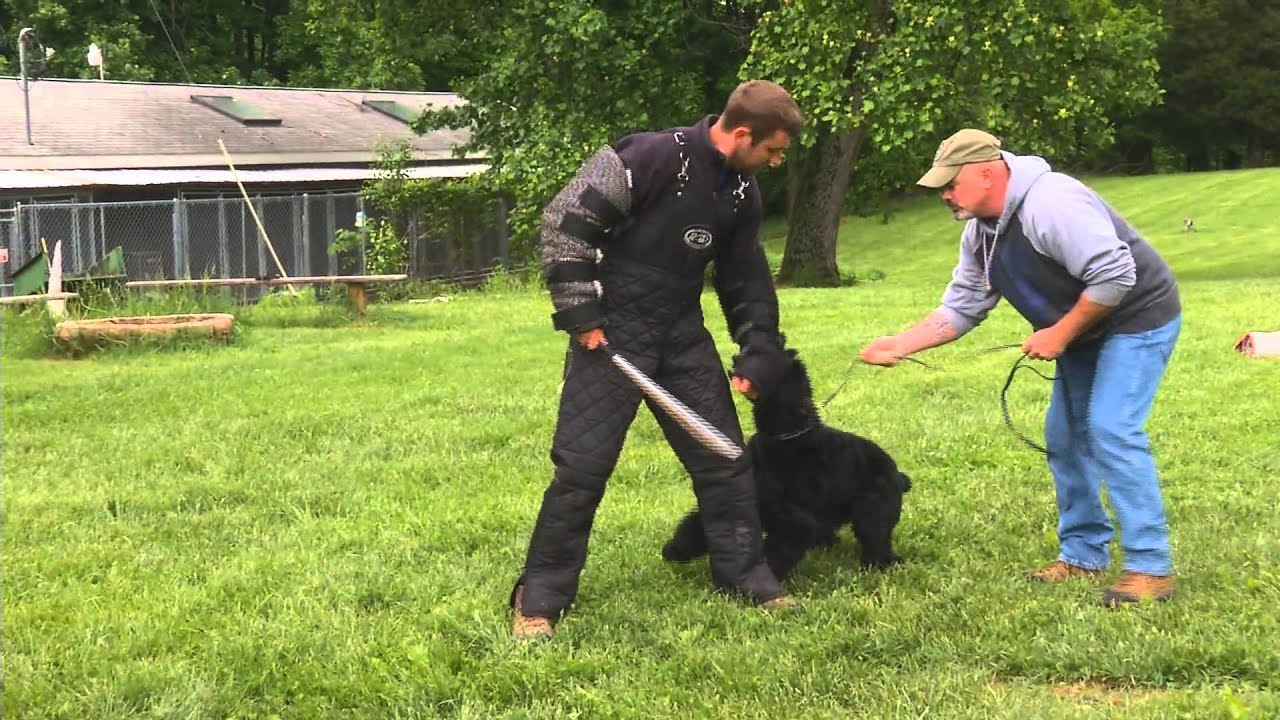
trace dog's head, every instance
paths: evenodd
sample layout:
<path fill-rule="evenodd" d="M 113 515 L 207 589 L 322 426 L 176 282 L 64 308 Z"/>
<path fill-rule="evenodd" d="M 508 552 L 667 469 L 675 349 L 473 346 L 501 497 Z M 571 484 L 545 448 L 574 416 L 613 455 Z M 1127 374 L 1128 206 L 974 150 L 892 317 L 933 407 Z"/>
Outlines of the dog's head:
<path fill-rule="evenodd" d="M 774 435 L 793 433 L 819 423 L 819 415 L 813 400 L 813 392 L 806 366 L 794 348 L 784 350 L 787 360 L 775 383 L 770 387 L 758 393 L 754 400 L 753 414 L 759 431 Z"/>
<path fill-rule="evenodd" d="M 792 399 L 797 398 L 812 399 L 812 388 L 805 363 L 800 359 L 798 351 L 793 348 L 788 348 L 782 351 L 782 355 L 785 359 L 780 362 L 781 369 L 776 383 L 767 393 L 763 393 L 757 397 L 758 401 L 782 398 Z"/>

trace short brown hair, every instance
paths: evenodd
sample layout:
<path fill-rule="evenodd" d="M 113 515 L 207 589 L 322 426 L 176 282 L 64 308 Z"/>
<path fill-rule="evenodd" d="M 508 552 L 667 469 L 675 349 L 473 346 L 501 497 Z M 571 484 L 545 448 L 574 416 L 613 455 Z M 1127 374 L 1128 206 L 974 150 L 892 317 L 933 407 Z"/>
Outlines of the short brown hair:
<path fill-rule="evenodd" d="M 751 131 L 753 144 L 767 139 L 777 131 L 782 130 L 792 137 L 798 136 L 803 128 L 803 114 L 790 94 L 780 86 L 767 80 L 751 80 L 739 84 L 728 99 L 720 121 L 727 130 L 746 125 Z"/>

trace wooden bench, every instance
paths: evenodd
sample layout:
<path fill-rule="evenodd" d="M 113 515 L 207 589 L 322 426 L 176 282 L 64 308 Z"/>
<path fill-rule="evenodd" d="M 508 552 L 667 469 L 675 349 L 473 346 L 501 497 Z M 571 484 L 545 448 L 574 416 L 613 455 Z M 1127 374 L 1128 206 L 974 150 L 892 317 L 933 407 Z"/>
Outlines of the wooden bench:
<path fill-rule="evenodd" d="M 16 305 L 29 304 L 43 301 L 77 299 L 80 296 L 76 293 L 64 292 L 52 293 L 34 294 L 0 297 L 0 305 Z"/>
<path fill-rule="evenodd" d="M 371 284 L 388 283 L 408 280 L 408 274 L 396 274 L 394 275 L 351 275 L 283 277 L 268 279 L 246 278 L 227 278 L 129 281 L 124 284 L 130 288 L 203 287 L 244 287 L 345 284 L 349 304 L 360 314 L 365 314 L 367 303 L 366 287 Z"/>

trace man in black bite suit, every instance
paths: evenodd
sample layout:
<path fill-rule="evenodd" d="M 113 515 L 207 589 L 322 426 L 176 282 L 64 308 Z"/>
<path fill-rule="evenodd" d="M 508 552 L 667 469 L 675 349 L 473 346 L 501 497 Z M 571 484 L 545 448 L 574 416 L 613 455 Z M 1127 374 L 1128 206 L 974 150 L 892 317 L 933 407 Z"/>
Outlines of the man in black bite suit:
<path fill-rule="evenodd" d="M 784 351 L 775 289 L 760 240 L 762 204 L 754 174 L 782 162 L 783 151 L 802 129 L 803 115 L 787 91 L 769 81 L 748 81 L 735 88 L 721 115 L 709 115 L 693 126 L 633 134 L 597 151 L 543 212 L 541 234 L 542 269 L 554 303 L 553 327 L 571 334 L 551 458 L 555 468 L 533 531 L 523 571 L 511 594 L 514 636 L 519 639 L 551 638 L 556 620 L 574 603 L 595 513 L 643 395 L 595 348 L 608 344 L 741 446 L 742 435 L 722 363 L 704 320 L 700 301 L 706 267 L 714 262 L 714 286 L 732 338 L 741 350 L 734 358 L 732 387 L 749 395 L 774 384 L 790 360 Z M 764 561 L 749 455 L 731 462 L 703 448 L 660 409 L 649 405 L 665 436 L 690 476 L 706 526 L 712 580 L 716 586 L 773 610 L 795 606 Z"/>

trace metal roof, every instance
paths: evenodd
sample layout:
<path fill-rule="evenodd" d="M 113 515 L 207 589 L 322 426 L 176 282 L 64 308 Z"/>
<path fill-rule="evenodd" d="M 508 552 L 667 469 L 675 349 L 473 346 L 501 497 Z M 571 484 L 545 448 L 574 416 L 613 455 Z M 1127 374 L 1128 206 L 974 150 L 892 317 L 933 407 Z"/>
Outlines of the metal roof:
<path fill-rule="evenodd" d="M 80 187 L 212 184 L 235 184 L 235 177 L 229 169 L 120 169 L 116 170 L 0 170 L 0 190 L 43 189 Z M 240 170 L 237 163 L 238 178 L 244 185 L 346 181 L 359 182 L 375 178 L 377 169 L 341 167 L 319 167 Z M 420 166 L 405 169 L 409 178 L 457 177 L 483 172 L 488 165 L 478 164 L 462 165 Z"/>
<path fill-rule="evenodd" d="M 440 130 L 417 136 L 404 121 L 364 102 L 383 100 L 417 111 L 425 107 L 453 107 L 464 103 L 456 94 L 237 86 L 220 86 L 57 79 L 43 79 L 30 82 L 31 144 L 26 141 L 22 84 L 15 77 L 0 77 L 0 170 L 141 169 L 226 166 L 217 142 L 222 139 L 238 168 L 259 165 L 313 165 L 372 162 L 383 143 L 397 139 L 411 143 L 416 161 L 461 165 L 484 160 L 481 156 L 458 160 L 452 151 L 470 137 L 466 131 Z M 280 120 L 279 125 L 240 120 L 192 99 L 192 96 L 229 96 L 237 106 Z"/>

